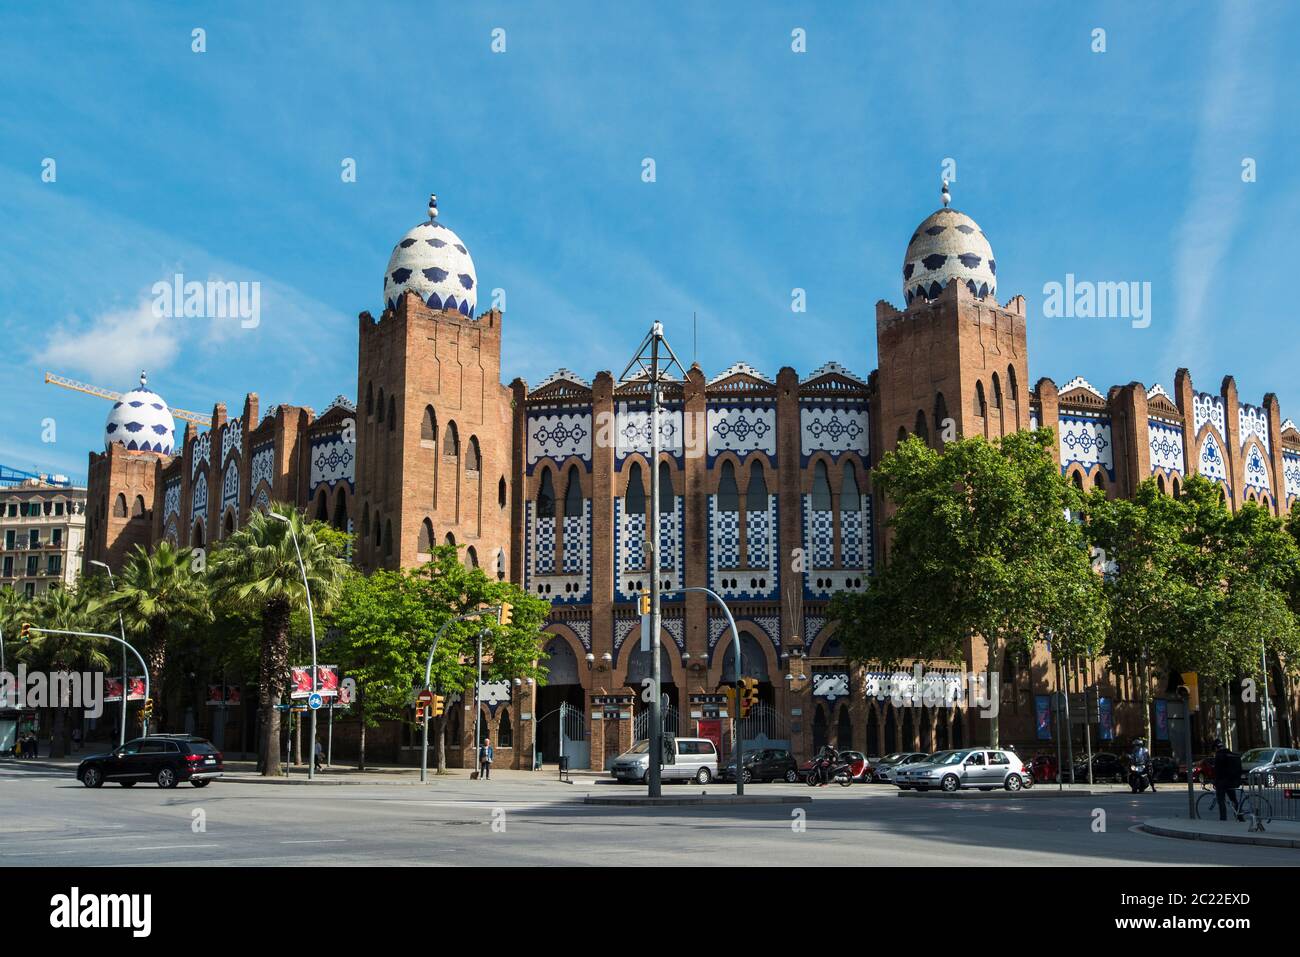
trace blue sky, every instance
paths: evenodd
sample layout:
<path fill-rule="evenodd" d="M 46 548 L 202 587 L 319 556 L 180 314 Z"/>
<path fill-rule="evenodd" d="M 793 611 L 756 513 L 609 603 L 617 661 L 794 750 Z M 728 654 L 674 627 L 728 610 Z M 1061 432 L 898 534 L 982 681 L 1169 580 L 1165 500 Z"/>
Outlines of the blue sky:
<path fill-rule="evenodd" d="M 979 221 L 998 259 L 999 299 L 1028 298 L 1031 377 L 1166 385 L 1182 365 L 1206 391 L 1233 373 L 1246 402 L 1276 391 L 1286 416 L 1300 418 L 1289 273 L 1273 271 L 1300 222 L 1300 179 L 1287 171 L 1300 146 L 1295 100 L 1300 68 L 1285 42 L 1300 29 L 1300 12 L 1284 3 L 1174 3 L 1143 11 L 1134 3 L 927 5 L 912 3 L 321 3 L 8 5 L 0 19 L 0 314 L 8 397 L 0 406 L 0 463 L 85 476 L 88 450 L 101 448 L 107 402 L 40 384 L 45 369 L 124 391 L 143 367 L 172 406 L 207 412 L 218 400 L 237 410 L 246 392 L 323 409 L 337 393 L 355 394 L 356 314 L 380 309 L 384 269 L 394 242 L 423 218 L 428 192 L 474 256 L 483 308 L 493 288 L 506 290 L 504 376 L 538 382 L 557 367 L 620 372 L 650 321 L 661 318 L 679 355 L 713 374 L 740 360 L 773 374 L 784 364 L 806 372 L 833 358 L 863 376 L 875 366 L 875 302 L 901 303 L 902 256 L 915 226 L 937 206 L 942 160 L 955 159 L 954 205 Z M 154 319 L 149 288 L 180 270 L 187 278 L 261 282 L 261 325 L 244 330 L 236 320 Z M 1079 279 L 1152 283 L 1152 324 L 1043 316 L 1043 285 Z M 792 288 L 806 289 L 808 312 L 791 313 Z M 807 53 L 791 52 L 793 29 L 806 30 Z M 206 53 L 191 52 L 193 28 L 206 30 Z M 1257 182 L 1242 183 L 1242 159 L 1256 161 Z M 343 159 L 356 160 L 357 182 L 341 181 Z M 44 158 L 56 160 L 57 181 L 41 181 Z M 644 158 L 655 159 L 656 183 L 641 181 Z M 491 51 L 493 29 L 505 29 L 506 52 Z M 1106 52 L 1092 52 L 1094 28 L 1106 30 Z M 42 442 L 44 419 L 55 419 L 56 442 Z"/>

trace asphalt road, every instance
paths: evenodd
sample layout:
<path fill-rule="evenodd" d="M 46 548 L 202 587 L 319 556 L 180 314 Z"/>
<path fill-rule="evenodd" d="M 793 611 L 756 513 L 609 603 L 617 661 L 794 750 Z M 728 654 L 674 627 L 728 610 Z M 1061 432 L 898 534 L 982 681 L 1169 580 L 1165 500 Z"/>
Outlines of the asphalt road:
<path fill-rule="evenodd" d="M 166 792 L 153 786 L 84 788 L 67 773 L 8 765 L 0 773 L 0 866 L 188 865 L 584 865 L 954 865 L 959 866 L 1290 865 L 1300 862 L 1300 851 L 1160 838 L 1131 830 L 1143 819 L 1185 812 L 1185 792 L 1176 789 L 1137 796 L 1122 792 L 1090 797 L 901 796 L 890 786 L 808 789 L 801 785 L 751 785 L 752 792 L 812 795 L 801 809 L 774 805 L 731 808 L 606 808 L 579 804 L 583 793 L 632 794 L 642 789 L 586 782 L 568 785 L 550 779 L 479 782 L 443 779 L 424 787 L 384 785 L 296 786 L 218 782 L 201 791 L 184 784 Z M 1094 832 L 1095 808 L 1105 811 L 1105 832 Z M 670 785 L 667 793 L 694 793 L 699 786 Z"/>

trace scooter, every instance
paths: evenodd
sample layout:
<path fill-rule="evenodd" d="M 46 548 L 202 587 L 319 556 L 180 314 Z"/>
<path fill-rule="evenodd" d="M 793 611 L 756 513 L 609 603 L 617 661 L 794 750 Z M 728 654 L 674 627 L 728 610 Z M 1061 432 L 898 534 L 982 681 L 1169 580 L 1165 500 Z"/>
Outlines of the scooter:
<path fill-rule="evenodd" d="M 820 758 L 809 771 L 805 780 L 809 788 L 827 784 L 833 781 L 844 787 L 849 787 L 853 784 L 852 762 L 841 762 L 837 759 L 833 762 L 827 758 Z"/>
<path fill-rule="evenodd" d="M 1140 793 L 1145 791 L 1148 786 L 1151 786 L 1154 792 L 1154 786 L 1151 776 L 1150 766 L 1144 765 L 1131 768 L 1128 777 L 1128 783 L 1133 793 Z"/>

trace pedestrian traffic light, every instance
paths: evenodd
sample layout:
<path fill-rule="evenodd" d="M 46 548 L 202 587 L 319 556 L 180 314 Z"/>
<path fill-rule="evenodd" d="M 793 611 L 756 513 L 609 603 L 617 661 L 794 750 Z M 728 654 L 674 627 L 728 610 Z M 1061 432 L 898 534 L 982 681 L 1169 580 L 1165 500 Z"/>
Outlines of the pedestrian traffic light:
<path fill-rule="evenodd" d="M 500 605 L 499 612 L 499 624 L 503 626 L 511 624 L 512 620 L 512 604 L 504 602 Z"/>
<path fill-rule="evenodd" d="M 25 642 L 30 641 L 30 632 L 31 626 L 29 622 L 22 622 L 20 629 L 20 641 Z"/>
<path fill-rule="evenodd" d="M 444 697 L 440 695 L 435 695 L 432 703 L 433 715 L 436 717 L 441 717 L 444 715 L 445 703 Z"/>
<path fill-rule="evenodd" d="M 644 590 L 640 592 L 639 601 L 639 611 L 642 616 L 650 615 L 651 609 L 651 596 L 649 590 Z"/>

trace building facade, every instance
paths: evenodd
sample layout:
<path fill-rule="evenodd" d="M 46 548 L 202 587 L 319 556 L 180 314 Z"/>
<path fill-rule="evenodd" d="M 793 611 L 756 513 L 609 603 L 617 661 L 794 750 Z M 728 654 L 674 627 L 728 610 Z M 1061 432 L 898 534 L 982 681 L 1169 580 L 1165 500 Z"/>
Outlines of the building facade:
<path fill-rule="evenodd" d="M 87 490 L 58 482 L 30 479 L 0 490 L 0 587 L 11 588 L 28 597 L 35 597 L 55 588 L 72 586 L 81 572 L 86 525 Z"/>
<path fill-rule="evenodd" d="M 164 402 L 147 390 L 110 415 L 104 453 L 91 453 L 87 556 L 119 564 L 129 546 L 165 540 L 202 548 L 221 540 L 271 501 L 287 501 L 354 534 L 354 561 L 367 570 L 418 565 L 436 543 L 455 543 L 470 562 L 552 603 L 543 643 L 549 679 L 539 688 L 503 682 L 480 689 L 485 726 L 509 763 L 526 767 L 534 743 L 549 761 L 564 747 L 574 766 L 602 767 L 646 731 L 641 691 L 653 661 L 640 647 L 637 597 L 655 574 L 666 591 L 660 653 L 669 731 L 730 735 L 717 691 L 735 677 L 735 654 L 722 616 L 699 595 L 674 595 L 672 589 L 705 585 L 726 598 L 740 629 L 741 673 L 759 680 L 760 704 L 742 726 L 746 740 L 786 743 L 801 756 L 828 742 L 874 754 L 974 742 L 982 724 L 968 708 L 895 706 L 882 691 L 892 677 L 869 665 L 849 667 L 825 611 L 834 592 L 863 590 L 883 561 L 886 503 L 872 490 L 872 465 L 910 434 L 939 448 L 947 438 L 1051 427 L 1058 436 L 1054 457 L 1071 482 L 1124 497 L 1150 477 L 1172 495 L 1192 473 L 1214 479 L 1232 509 L 1252 501 L 1281 516 L 1300 493 L 1300 432 L 1270 393 L 1256 405 L 1242 400 L 1231 377 L 1205 392 L 1179 369 L 1169 389 L 1132 382 L 1101 391 L 1082 378 L 1030 380 L 1024 298 L 998 302 L 994 251 L 976 222 L 945 204 L 916 227 L 904 259 L 903 309 L 883 300 L 875 307 L 879 368 L 865 376 L 852 371 L 852 357 L 833 357 L 817 370 L 764 372 L 740 362 L 712 375 L 695 365 L 665 387 L 659 462 L 652 462 L 646 380 L 559 370 L 533 387 L 519 378 L 502 385 L 502 312 L 476 314 L 477 276 L 467 247 L 435 214 L 402 236 L 389 260 L 381 315 L 360 314 L 357 403 L 341 396 L 318 418 L 310 408 L 281 405 L 259 414 L 257 395 L 248 395 L 238 418 L 215 406 L 209 431 L 186 430 L 173 450 Z M 1031 751 L 1042 744 L 1042 700 L 1059 685 L 1045 651 L 1000 664 L 1002 740 Z M 1101 661 L 1064 663 L 1069 690 L 1093 687 L 1107 700 L 1114 737 L 1125 741 L 1143 728 L 1136 678 Z M 453 761 L 471 754 L 473 702 L 457 702 L 450 719 Z M 940 684 L 986 668 L 978 641 L 961 661 L 926 668 Z M 1204 719 L 1198 733 L 1211 735 L 1237 725 L 1249 744 L 1259 721 L 1243 711 Z M 377 747 L 410 757 L 415 741 L 392 728 Z M 1280 675 L 1269 684 L 1281 706 L 1293 696 Z M 662 516 L 659 541 L 646 547 L 654 509 Z M 659 501 L 651 501 L 651 468 L 661 476 Z"/>

